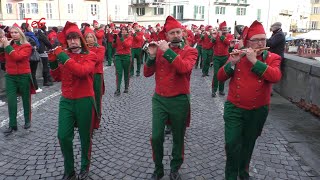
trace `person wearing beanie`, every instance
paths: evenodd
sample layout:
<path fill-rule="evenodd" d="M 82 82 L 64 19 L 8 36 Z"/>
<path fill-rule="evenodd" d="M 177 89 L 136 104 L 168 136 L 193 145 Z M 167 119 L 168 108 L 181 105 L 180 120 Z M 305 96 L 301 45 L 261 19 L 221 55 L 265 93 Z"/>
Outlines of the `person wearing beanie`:
<path fill-rule="evenodd" d="M 206 26 L 205 31 L 203 31 L 200 37 L 200 38 L 202 41 L 202 52 L 203 64 L 202 73 L 202 77 L 209 76 L 209 67 L 212 60 L 213 52 L 213 47 L 212 38 L 214 34 L 213 28 L 211 25 L 207 25 L 209 26 Z"/>
<path fill-rule="evenodd" d="M 138 23 L 133 23 L 134 33 L 132 33 L 133 40 L 131 50 L 131 63 L 130 72 L 130 76 L 133 76 L 134 74 L 134 59 L 136 59 L 137 68 L 136 72 L 136 76 L 140 76 L 141 62 L 141 57 L 142 47 L 144 43 L 144 33 L 142 32 L 141 31 L 139 26 Z"/>
<path fill-rule="evenodd" d="M 49 60 L 52 77 L 57 81 L 61 81 L 61 87 L 62 95 L 60 99 L 59 106 L 58 133 L 58 137 L 64 161 L 64 174 L 62 178 L 64 180 L 72 180 L 76 179 L 76 175 L 74 166 L 73 141 L 75 123 L 77 126 L 80 137 L 81 149 L 81 163 L 80 172 L 77 179 L 87 179 L 89 171 L 91 154 L 92 120 L 96 111 L 95 108 L 95 104 L 93 84 L 93 80 L 97 58 L 96 54 L 90 51 L 89 50 L 78 26 L 74 23 L 67 21 L 63 30 L 58 36 L 60 43 L 68 49 L 66 50 L 59 46 L 54 49 L 52 53 L 49 53 Z"/>
<path fill-rule="evenodd" d="M 281 55 L 282 60 L 284 59 L 284 55 L 285 43 L 285 36 L 282 30 L 281 25 L 283 25 L 279 22 L 277 22 L 273 24 L 270 29 L 272 31 L 272 35 L 267 41 L 267 47 L 270 47 L 269 51 L 278 54 L 280 57 Z"/>
<path fill-rule="evenodd" d="M 94 19 L 93 24 L 94 32 L 97 39 L 98 44 L 101 46 L 102 46 L 102 44 L 104 37 L 104 33 L 105 35 L 103 28 L 100 28 L 99 23 L 95 20 Z"/>
<path fill-rule="evenodd" d="M 228 58 L 229 52 L 229 46 L 232 40 L 233 40 L 233 36 L 229 33 L 228 34 L 228 30 L 226 22 L 224 20 L 219 26 L 218 34 L 214 35 L 212 41 L 213 42 L 215 47 L 214 50 L 214 55 L 213 59 L 214 65 L 214 75 L 212 81 L 212 97 L 216 97 L 216 93 L 219 88 L 219 95 L 225 96 L 224 89 L 224 83 L 218 81 L 217 76 L 218 71 L 226 62 Z"/>
<path fill-rule="evenodd" d="M 163 149 L 165 122 L 168 121 L 171 125 L 173 138 L 172 159 L 170 165 L 170 180 L 182 180 L 179 171 L 184 159 L 184 137 L 186 129 L 190 124 L 190 76 L 197 59 L 197 50 L 185 44 L 182 40 L 182 24 L 171 16 L 167 16 L 164 26 L 163 32 L 166 37 L 166 40 L 151 42 L 148 48 L 149 54 L 147 61 L 144 66 L 144 77 L 150 77 L 155 74 L 155 92 L 152 99 L 152 132 L 151 143 L 153 155 L 153 160 L 155 164 L 155 169 L 151 179 L 154 180 L 160 180 L 164 175 L 164 168 L 162 163 L 163 157 Z"/>
<path fill-rule="evenodd" d="M 120 93 L 122 78 L 122 74 L 124 77 L 125 91 L 124 89 L 123 93 L 128 93 L 129 89 L 130 67 L 131 62 L 130 59 L 131 49 L 133 38 L 129 34 L 128 28 L 124 25 L 120 28 L 121 32 L 114 38 L 113 47 L 116 49 L 115 58 L 116 78 L 116 86 L 117 88 L 114 94 L 116 96 L 120 96 L 121 92 Z"/>
<path fill-rule="evenodd" d="M 32 52 L 32 48 L 21 29 L 16 23 L 9 29 L 12 40 L 9 41 L 5 36 L 0 39 L 0 52 L 4 52 L 5 65 L 6 73 L 5 77 L 6 87 L 6 95 L 8 102 L 9 122 L 9 126 L 4 132 L 5 135 L 8 135 L 12 133 L 17 130 L 17 98 L 18 94 L 21 95 L 23 103 L 24 117 L 25 123 L 23 128 L 28 129 L 31 127 L 31 94 L 35 94 L 35 91 L 32 82 L 30 64 L 30 57 Z"/>
<path fill-rule="evenodd" d="M 95 53 L 97 57 L 97 62 L 95 66 L 94 75 L 94 80 L 93 84 L 95 95 L 95 100 L 97 108 L 97 114 L 94 118 L 92 122 L 93 126 L 94 129 L 98 129 L 100 127 L 100 123 L 102 110 L 102 96 L 104 95 L 105 91 L 103 71 L 103 64 L 105 53 L 105 47 L 100 45 L 97 43 L 97 39 L 93 30 L 88 27 L 87 26 L 84 30 L 84 37 L 88 46 L 89 50 Z"/>
<path fill-rule="evenodd" d="M 254 21 L 249 28 L 245 28 L 242 37 L 246 49 L 239 50 L 235 49 L 233 51 L 238 54 L 230 56 L 226 64 L 219 69 L 217 76 L 218 80 L 223 82 L 230 78 L 228 96 L 224 106 L 225 138 L 225 147 L 227 159 L 226 158 L 225 177 L 226 180 L 249 179 L 249 165 L 256 140 L 261 134 L 263 127 L 268 115 L 270 102 L 270 94 L 273 83 L 277 83 L 281 78 L 280 64 L 281 58 L 279 55 L 263 50 L 258 49 L 266 47 L 266 34 L 262 25 L 259 21 Z"/>
<path fill-rule="evenodd" d="M 120 32 L 116 30 L 115 29 L 115 25 L 114 23 L 110 23 L 109 26 L 109 28 L 107 32 L 106 31 L 107 43 L 107 66 L 111 66 L 113 61 L 113 57 L 115 53 L 115 49 L 112 45 L 114 40 L 114 35 L 118 34 Z"/>

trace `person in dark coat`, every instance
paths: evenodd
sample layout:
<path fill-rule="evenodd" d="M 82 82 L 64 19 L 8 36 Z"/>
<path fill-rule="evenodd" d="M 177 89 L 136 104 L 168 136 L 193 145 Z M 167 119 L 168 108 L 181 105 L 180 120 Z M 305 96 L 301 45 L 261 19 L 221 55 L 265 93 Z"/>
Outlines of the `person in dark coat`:
<path fill-rule="evenodd" d="M 280 55 L 283 61 L 284 58 L 284 54 L 285 42 L 285 36 L 283 32 L 282 31 L 281 25 L 283 25 L 279 22 L 277 22 L 273 24 L 270 29 L 273 33 L 271 37 L 267 40 L 267 47 L 270 47 L 269 51 L 276 54 Z"/>

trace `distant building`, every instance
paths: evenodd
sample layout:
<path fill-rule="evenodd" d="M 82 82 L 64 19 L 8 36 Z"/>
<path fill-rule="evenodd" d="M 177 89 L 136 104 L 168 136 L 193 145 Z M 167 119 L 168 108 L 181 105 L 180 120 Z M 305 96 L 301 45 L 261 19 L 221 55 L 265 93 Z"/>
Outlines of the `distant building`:
<path fill-rule="evenodd" d="M 320 30 L 320 0 L 311 0 L 311 13 L 310 18 L 309 29 L 316 30 L 314 29 Z"/>

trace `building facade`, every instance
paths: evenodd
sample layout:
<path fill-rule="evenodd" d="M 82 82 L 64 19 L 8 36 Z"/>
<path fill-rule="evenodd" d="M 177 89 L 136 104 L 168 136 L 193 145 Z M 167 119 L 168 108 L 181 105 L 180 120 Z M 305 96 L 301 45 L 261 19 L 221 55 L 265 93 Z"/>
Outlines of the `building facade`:
<path fill-rule="evenodd" d="M 314 30 L 320 30 L 320 0 L 311 0 L 311 12 L 309 25 L 309 29 Z"/>

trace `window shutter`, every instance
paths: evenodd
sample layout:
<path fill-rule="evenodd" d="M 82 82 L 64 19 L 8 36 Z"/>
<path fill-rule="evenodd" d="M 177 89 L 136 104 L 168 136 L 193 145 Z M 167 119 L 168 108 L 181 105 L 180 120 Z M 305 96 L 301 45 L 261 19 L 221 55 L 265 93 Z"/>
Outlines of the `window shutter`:
<path fill-rule="evenodd" d="M 246 15 L 246 8 L 243 8 L 244 12 L 243 11 L 243 15 Z"/>
<path fill-rule="evenodd" d="M 237 8 L 237 10 L 236 14 L 239 15 L 240 13 L 240 8 Z"/>
<path fill-rule="evenodd" d="M 197 10 L 197 6 L 194 6 L 194 19 L 196 19 Z"/>
<path fill-rule="evenodd" d="M 173 14 L 174 18 L 177 18 L 176 10 L 177 6 L 174 6 L 173 9 Z"/>

